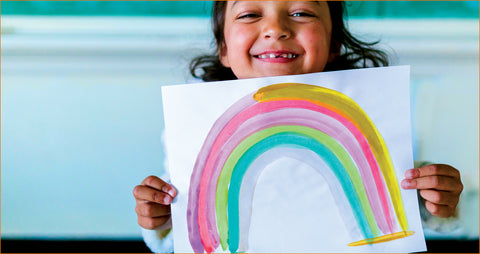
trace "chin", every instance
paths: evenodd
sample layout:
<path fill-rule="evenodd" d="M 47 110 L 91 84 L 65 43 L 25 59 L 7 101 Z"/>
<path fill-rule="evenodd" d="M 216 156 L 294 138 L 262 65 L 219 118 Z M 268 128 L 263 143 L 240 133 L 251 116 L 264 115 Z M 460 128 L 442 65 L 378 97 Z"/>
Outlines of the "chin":
<path fill-rule="evenodd" d="M 271 71 L 262 73 L 261 76 L 262 77 L 280 76 L 291 75 L 299 74 L 300 73 L 296 73 L 289 70 L 279 70 L 277 71 Z"/>
<path fill-rule="evenodd" d="M 240 79 L 252 78 L 269 77 L 280 76 L 291 75 L 302 74 L 300 73 L 293 72 L 290 70 L 274 70 L 270 71 L 264 71 L 246 75 L 242 75 L 239 73 L 240 74 L 235 76 Z"/>

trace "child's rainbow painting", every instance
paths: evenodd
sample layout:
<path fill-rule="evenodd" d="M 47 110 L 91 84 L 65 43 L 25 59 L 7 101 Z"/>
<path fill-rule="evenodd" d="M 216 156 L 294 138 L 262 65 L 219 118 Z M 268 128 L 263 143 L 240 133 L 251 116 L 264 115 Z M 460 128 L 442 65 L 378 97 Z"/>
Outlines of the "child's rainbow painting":
<path fill-rule="evenodd" d="M 404 143 L 411 147 L 408 88 L 408 67 L 383 68 L 220 82 L 167 87 L 163 91 L 166 131 L 166 144 L 173 184 L 180 192 L 172 208 L 175 251 L 200 253 L 227 252 L 406 252 L 425 250 L 425 244 L 419 219 L 416 192 L 407 192 L 398 187 L 404 171 L 412 167 L 411 148 L 406 150 Z M 280 227 L 262 223 L 266 217 L 275 217 L 279 224 L 287 220 L 282 208 L 261 212 L 255 209 L 269 210 L 265 204 L 285 203 L 281 195 L 265 198 L 256 192 L 278 192 L 277 188 L 284 180 L 275 176 L 283 174 L 283 179 L 293 177 L 302 167 L 311 169 L 304 172 L 303 178 L 322 178 L 322 184 L 327 186 L 326 196 L 330 196 L 330 203 L 320 196 L 304 195 L 309 189 L 298 194 L 295 203 L 320 203 L 339 214 L 334 217 L 319 206 L 316 213 L 304 213 L 301 208 L 282 232 Z M 285 240 L 273 245 L 269 239 L 292 233 L 300 236 Z M 182 132 L 194 132 L 182 141 L 177 140 Z M 179 99 L 188 104 L 186 97 L 199 105 L 179 105 Z M 296 216 L 308 222 L 295 226 Z M 206 108 L 211 105 L 212 113 L 192 110 Z M 261 178 L 265 170 L 271 175 L 270 179 Z M 296 163 L 274 163 L 286 159 Z M 310 229 L 308 221 L 319 226 Z M 256 188 L 263 183 L 270 188 Z M 253 218 L 257 214 L 263 214 L 261 218 Z M 188 145 L 197 147 L 188 151 Z M 389 115 L 388 108 L 394 108 Z"/>

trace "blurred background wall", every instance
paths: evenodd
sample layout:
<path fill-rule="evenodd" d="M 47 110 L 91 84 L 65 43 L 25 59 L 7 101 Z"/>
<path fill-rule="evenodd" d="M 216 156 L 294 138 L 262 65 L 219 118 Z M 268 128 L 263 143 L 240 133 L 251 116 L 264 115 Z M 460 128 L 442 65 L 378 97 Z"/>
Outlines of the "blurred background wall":
<path fill-rule="evenodd" d="M 211 52 L 212 39 L 209 19 L 211 2 L 164 1 L 160 2 L 82 1 L 8 1 L 1 4 L 1 240 L 56 240 L 61 239 L 86 240 L 142 240 L 134 209 L 133 188 L 150 174 L 160 175 L 164 172 L 161 138 L 163 128 L 161 86 L 184 83 L 192 78 L 188 72 L 188 61 L 198 54 Z M 459 207 L 460 225 L 457 230 L 441 233 L 426 230 L 426 239 L 478 240 L 479 224 L 479 18 L 479 2 L 360 1 L 348 2 L 349 24 L 352 33 L 367 41 L 381 40 L 380 47 L 390 52 L 393 65 L 411 65 L 411 77 L 413 134 L 415 159 L 449 163 L 461 170 L 465 188 Z"/>

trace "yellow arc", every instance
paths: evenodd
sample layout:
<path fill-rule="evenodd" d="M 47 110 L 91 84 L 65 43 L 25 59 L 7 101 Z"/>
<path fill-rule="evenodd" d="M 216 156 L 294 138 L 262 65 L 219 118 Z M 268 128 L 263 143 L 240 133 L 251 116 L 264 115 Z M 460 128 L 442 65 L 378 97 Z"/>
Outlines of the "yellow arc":
<path fill-rule="evenodd" d="M 332 106 L 336 108 L 348 116 L 354 124 L 358 126 L 365 136 L 371 148 L 384 177 L 399 224 L 403 232 L 407 232 L 408 228 L 408 223 L 404 209 L 399 187 L 392 161 L 385 143 L 381 135 L 374 124 L 360 106 L 349 97 L 339 92 L 322 87 L 312 85 L 296 83 L 282 83 L 265 87 L 258 90 L 253 97 L 257 102 L 263 102 L 285 98 L 295 98 L 301 100 L 306 100 L 315 103 L 315 101 Z"/>
<path fill-rule="evenodd" d="M 383 235 L 378 237 L 366 239 L 355 242 L 348 244 L 348 246 L 358 246 L 370 244 L 375 244 L 394 240 L 402 238 L 407 237 L 414 234 L 416 232 L 412 231 L 400 231 L 402 232 L 398 232 L 391 234 Z"/>

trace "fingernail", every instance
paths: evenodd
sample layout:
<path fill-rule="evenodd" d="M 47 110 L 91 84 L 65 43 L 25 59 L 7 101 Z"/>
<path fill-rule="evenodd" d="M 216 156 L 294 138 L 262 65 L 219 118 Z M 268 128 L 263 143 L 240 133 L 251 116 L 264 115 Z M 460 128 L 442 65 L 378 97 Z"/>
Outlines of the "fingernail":
<path fill-rule="evenodd" d="M 418 169 L 414 168 L 414 169 L 407 170 L 405 174 L 405 177 L 408 179 L 412 179 L 418 177 L 419 173 Z"/>
<path fill-rule="evenodd" d="M 176 195 L 176 191 L 172 188 L 168 188 L 170 189 L 166 192 L 171 196 L 174 197 Z"/>
<path fill-rule="evenodd" d="M 415 188 L 415 180 L 410 180 L 404 179 L 401 183 L 402 188 L 407 189 Z"/>
<path fill-rule="evenodd" d="M 169 204 L 171 203 L 171 197 L 169 196 L 165 196 L 164 201 L 164 203 L 168 205 Z"/>
<path fill-rule="evenodd" d="M 166 185 L 162 187 L 162 191 L 168 193 L 169 195 L 173 197 L 175 194 L 175 190 L 173 188 Z"/>

